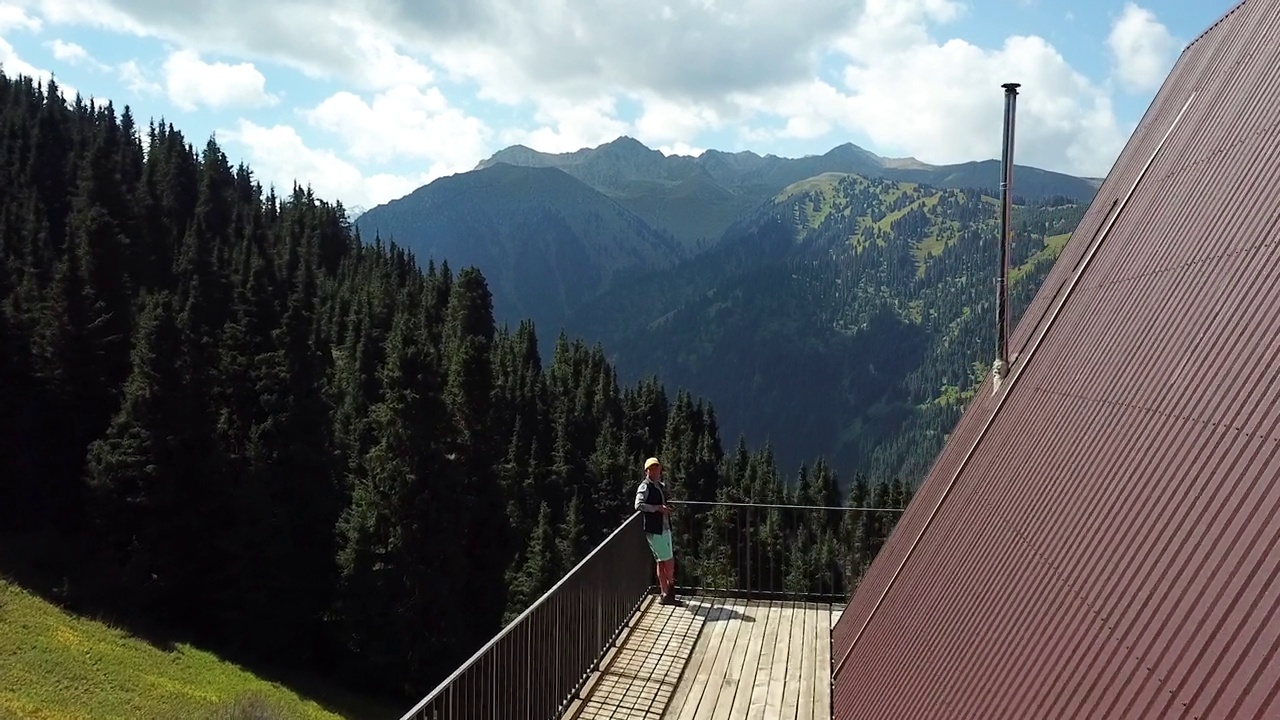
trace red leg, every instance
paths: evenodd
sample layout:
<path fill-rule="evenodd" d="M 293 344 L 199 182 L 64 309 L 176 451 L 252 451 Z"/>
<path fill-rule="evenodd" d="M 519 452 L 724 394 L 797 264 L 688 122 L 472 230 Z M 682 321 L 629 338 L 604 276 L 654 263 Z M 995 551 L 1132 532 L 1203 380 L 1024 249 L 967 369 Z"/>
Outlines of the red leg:
<path fill-rule="evenodd" d="M 673 591 L 674 581 L 674 560 L 668 560 L 660 563 L 660 585 L 664 594 L 669 594 Z"/>

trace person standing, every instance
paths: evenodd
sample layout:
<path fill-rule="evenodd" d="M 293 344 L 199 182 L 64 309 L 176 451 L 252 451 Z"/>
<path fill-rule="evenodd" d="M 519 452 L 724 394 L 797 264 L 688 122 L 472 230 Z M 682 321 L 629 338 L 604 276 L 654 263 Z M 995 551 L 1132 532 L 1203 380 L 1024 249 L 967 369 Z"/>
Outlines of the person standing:
<path fill-rule="evenodd" d="M 675 566 L 670 517 L 671 507 L 668 501 L 667 490 L 662 475 L 662 466 L 657 458 L 651 457 L 644 462 L 644 477 L 637 490 L 635 500 L 635 509 L 641 511 L 645 536 L 656 562 L 657 576 L 662 597 L 660 603 L 667 605 L 683 605 L 675 596 Z"/>

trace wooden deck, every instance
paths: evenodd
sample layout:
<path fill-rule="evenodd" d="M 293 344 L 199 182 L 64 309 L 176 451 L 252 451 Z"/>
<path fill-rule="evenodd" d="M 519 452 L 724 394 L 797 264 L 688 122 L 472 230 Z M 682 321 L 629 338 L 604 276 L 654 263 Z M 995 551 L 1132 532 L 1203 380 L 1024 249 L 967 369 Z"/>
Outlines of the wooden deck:
<path fill-rule="evenodd" d="M 838 619 L 840 607 L 825 604 L 706 598 L 687 599 L 687 607 L 662 606 L 651 597 L 636 614 L 615 651 L 584 689 L 583 699 L 570 707 L 563 720 L 806 720 L 830 717 L 830 628 Z"/>

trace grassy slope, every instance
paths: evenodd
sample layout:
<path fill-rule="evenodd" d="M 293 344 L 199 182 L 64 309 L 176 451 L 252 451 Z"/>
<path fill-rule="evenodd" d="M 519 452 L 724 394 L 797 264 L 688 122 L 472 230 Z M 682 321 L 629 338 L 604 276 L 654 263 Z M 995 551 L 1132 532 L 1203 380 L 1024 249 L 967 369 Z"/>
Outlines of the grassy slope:
<path fill-rule="evenodd" d="M 130 718 L 303 718 L 326 719 L 386 716 L 394 711 L 349 701 L 342 702 L 343 709 L 333 710 L 206 652 L 182 644 L 168 652 L 103 624 L 73 615 L 0 578 L 0 718 L 18 717 L 44 720 Z"/>
<path fill-rule="evenodd" d="M 1040 250 L 1027 259 L 1024 263 L 1010 270 L 1009 278 L 1011 283 L 1017 281 L 1032 270 L 1038 263 L 1055 261 L 1070 238 L 1070 233 L 1049 236 L 1045 240 L 1045 247 Z"/>
<path fill-rule="evenodd" d="M 826 173 L 791 184 L 775 198 L 775 202 L 782 202 L 798 194 L 808 194 L 809 199 L 804 208 L 807 213 L 809 230 L 818 227 L 835 209 L 839 194 L 837 183 L 849 176 L 845 173 Z M 931 233 L 912 247 L 918 266 L 918 274 L 922 277 L 929 262 L 954 241 L 958 226 L 957 222 L 933 218 Z M 1072 234 L 1062 233 L 1043 238 L 1044 247 L 1010 270 L 1010 283 L 1018 282 L 1041 264 L 1055 261 Z M 866 216 L 859 217 L 859 227 L 874 225 L 880 232 L 889 233 L 892 223 L 918 207 L 931 215 L 943 192 L 935 190 L 920 196 L 902 208 L 888 213 L 877 222 Z M 987 369 L 983 366 L 973 368 L 972 387 L 962 393 L 956 385 L 941 388 L 940 395 L 922 405 L 936 404 L 944 406 L 967 402 Z M 892 189 L 880 196 L 886 207 L 905 193 L 918 193 L 918 183 L 891 183 Z M 913 301 L 906 309 L 908 318 L 919 323 L 921 310 L 919 301 Z M 983 193 L 980 197 L 981 202 L 998 206 L 1000 199 Z M 957 332 L 959 324 L 957 320 L 946 332 Z M 853 241 L 860 252 L 861 238 L 854 237 Z M 848 435 L 858 428 L 845 428 Z M 964 316 L 970 315 L 966 307 Z"/>
<path fill-rule="evenodd" d="M 834 210 L 834 205 L 839 194 L 836 183 L 850 176 L 846 173 L 828 172 L 794 183 L 786 188 L 773 199 L 780 204 L 798 194 L 809 193 L 810 200 L 805 208 L 808 213 L 808 229 L 816 229 Z M 942 252 L 950 243 L 954 242 L 958 226 L 954 221 L 936 221 L 931 234 L 913 246 L 913 253 L 918 263 L 918 275 L 923 277 L 928 262 Z M 931 214 L 944 192 L 940 190 L 934 190 L 919 197 L 906 206 L 888 213 L 877 222 L 866 216 L 859 217 L 859 227 L 872 226 L 885 233 L 889 233 L 893 222 L 900 219 L 913 209 L 920 208 Z M 880 196 L 886 206 L 895 202 L 902 194 L 919 192 L 919 184 L 912 182 L 891 183 L 893 188 Z M 999 199 L 983 194 L 980 201 L 998 205 Z M 856 237 L 851 239 L 855 244 L 857 250 L 862 251 L 862 241 Z M 865 183 L 865 179 L 857 178 L 859 182 Z M 1054 249 L 1061 250 L 1061 243 Z"/>

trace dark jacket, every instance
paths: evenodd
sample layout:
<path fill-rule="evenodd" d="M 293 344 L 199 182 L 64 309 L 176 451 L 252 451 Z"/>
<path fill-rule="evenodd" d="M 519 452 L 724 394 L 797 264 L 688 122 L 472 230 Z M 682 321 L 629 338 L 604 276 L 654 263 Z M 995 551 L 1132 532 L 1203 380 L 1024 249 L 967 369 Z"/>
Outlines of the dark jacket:
<path fill-rule="evenodd" d="M 667 497 L 663 487 L 645 477 L 641 482 L 637 490 L 635 500 L 635 509 L 643 512 L 642 518 L 645 532 L 652 534 L 662 534 L 667 527 L 667 517 L 659 511 L 662 505 L 667 504 Z"/>

